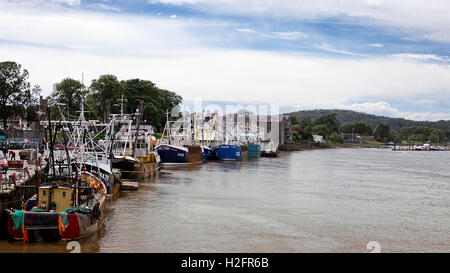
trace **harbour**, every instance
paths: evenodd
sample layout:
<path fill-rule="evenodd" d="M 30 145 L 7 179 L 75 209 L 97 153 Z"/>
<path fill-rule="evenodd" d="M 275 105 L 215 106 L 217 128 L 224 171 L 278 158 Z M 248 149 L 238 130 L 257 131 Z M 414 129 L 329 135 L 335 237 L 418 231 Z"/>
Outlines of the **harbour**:
<path fill-rule="evenodd" d="M 313 268 L 329 265 L 335 272 L 339 267 L 360 269 L 351 256 L 349 263 L 339 254 L 316 262 L 304 253 L 450 253 L 450 6 L 447 0 L 433 0 L 433 4 L 393 0 L 310 1 L 198 0 L 0 0 L 0 105 L 0 253 L 94 254 L 89 263 L 78 261 L 75 255 L 2 255 L 8 263 L 36 268 L 52 268 L 54 260 L 77 270 L 99 266 L 103 272 L 118 262 L 130 268 L 139 262 L 152 271 L 161 266 L 167 272 L 299 272 L 311 262 Z M 389 259 L 417 268 L 419 258 L 405 262 L 397 256 Z M 356 259 L 371 268 L 373 254 Z M 18 256 L 17 264 L 6 256 Z"/>
<path fill-rule="evenodd" d="M 104 228 L 94 236 L 80 241 L 82 252 L 307 252 L 365 252 L 368 241 L 379 241 L 383 252 L 448 252 L 449 233 L 447 228 L 450 218 L 448 211 L 448 176 L 441 174 L 449 163 L 446 153 L 425 152 L 421 153 L 394 152 L 388 149 L 326 149 L 300 152 L 281 152 L 277 158 L 264 158 L 242 162 L 211 162 L 175 170 L 163 170 L 155 177 L 140 181 L 138 191 L 120 192 L 119 196 L 106 211 Z M 12 242 L 1 240 L 0 249 L 15 252 L 70 252 L 64 243 L 40 243 L 24 245 L 20 242 Z"/>

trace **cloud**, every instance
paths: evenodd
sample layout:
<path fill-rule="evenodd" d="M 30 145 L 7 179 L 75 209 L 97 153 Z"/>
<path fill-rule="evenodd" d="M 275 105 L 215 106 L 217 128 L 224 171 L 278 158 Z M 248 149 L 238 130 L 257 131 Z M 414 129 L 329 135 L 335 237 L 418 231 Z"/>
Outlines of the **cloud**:
<path fill-rule="evenodd" d="M 419 54 L 403 53 L 399 53 L 401 54 L 396 54 L 390 55 L 395 58 L 399 58 L 410 59 L 420 61 L 433 61 L 446 62 L 450 61 L 449 58 L 443 57 L 438 56 L 434 54 Z"/>
<path fill-rule="evenodd" d="M 347 106 L 339 106 L 339 108 L 357 111 L 372 114 L 392 117 L 396 117 L 409 119 L 414 120 L 428 120 L 432 121 L 445 120 L 450 120 L 450 113 L 442 113 L 420 112 L 408 112 L 400 111 L 392 106 L 388 103 L 383 101 L 377 102 L 355 103 L 351 105 Z"/>
<path fill-rule="evenodd" d="M 309 37 L 308 36 L 308 35 L 302 32 L 296 31 L 289 31 L 287 32 L 273 32 L 264 36 L 269 37 L 290 40 L 301 40 Z"/>
<path fill-rule="evenodd" d="M 257 0 L 242 0 L 238 1 L 232 0 L 151 0 L 150 3 L 160 3 L 179 6 L 184 4 L 214 13 L 219 14 L 228 14 L 248 16 L 266 16 L 280 18 L 288 18 L 298 20 L 336 17 L 358 19 L 370 24 L 378 24 L 382 26 L 388 26 L 425 31 L 423 38 L 446 42 L 450 41 L 450 6 L 447 0 L 430 0 L 426 4 L 421 0 L 349 0 L 345 1 L 325 0 L 318 0 L 314 1 L 306 0 L 267 0 L 263 1 Z"/>
<path fill-rule="evenodd" d="M 375 43 L 371 44 L 369 44 L 367 45 L 371 47 L 382 48 L 384 45 L 383 44 Z"/>
<path fill-rule="evenodd" d="M 417 57 L 418 54 L 405 53 L 401 56 L 348 58 L 319 57 L 289 53 L 281 53 L 251 50 L 230 50 L 206 45 L 198 33 L 192 34 L 192 28 L 204 25 L 204 21 L 190 20 L 172 20 L 166 16 L 140 16 L 114 13 L 106 14 L 95 12 L 60 10 L 56 12 L 46 9 L 32 10 L 14 9 L 0 10 L 0 55 L 21 64 L 29 70 L 31 83 L 42 85 L 45 96 L 51 92 L 53 84 L 68 76 L 79 80 L 84 72 L 86 83 L 102 74 L 116 74 L 120 79 L 139 78 L 152 80 L 160 87 L 175 91 L 186 99 L 197 97 L 210 101 L 231 101 L 271 103 L 283 105 L 306 104 L 328 108 L 333 105 L 349 105 L 348 101 L 359 102 L 366 100 L 388 102 L 393 100 L 416 99 L 429 99 L 435 102 L 450 102 L 450 66 L 445 62 L 435 61 L 431 63 L 425 60 L 441 58 L 435 55 Z M 352 52 L 325 44 L 319 44 L 323 50 L 354 56 Z M 437 118 L 436 114 L 423 115 L 418 117 Z M 413 112 L 400 112 L 406 115 L 413 116 Z"/>
<path fill-rule="evenodd" d="M 239 28 L 235 30 L 239 32 L 250 33 L 255 33 L 255 30 L 247 28 Z"/>
<path fill-rule="evenodd" d="M 322 43 L 315 46 L 317 47 L 317 48 L 328 52 L 340 54 L 354 56 L 363 56 L 363 55 L 356 53 L 351 52 L 346 50 L 338 49 L 326 43 Z"/>

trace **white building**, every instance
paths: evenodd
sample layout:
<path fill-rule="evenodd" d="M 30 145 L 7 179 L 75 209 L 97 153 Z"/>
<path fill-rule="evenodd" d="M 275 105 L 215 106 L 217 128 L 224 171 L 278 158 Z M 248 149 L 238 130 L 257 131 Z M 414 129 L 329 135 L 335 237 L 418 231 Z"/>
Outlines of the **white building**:
<path fill-rule="evenodd" d="M 324 141 L 323 136 L 319 135 L 313 135 L 313 139 L 315 143 L 324 143 Z"/>

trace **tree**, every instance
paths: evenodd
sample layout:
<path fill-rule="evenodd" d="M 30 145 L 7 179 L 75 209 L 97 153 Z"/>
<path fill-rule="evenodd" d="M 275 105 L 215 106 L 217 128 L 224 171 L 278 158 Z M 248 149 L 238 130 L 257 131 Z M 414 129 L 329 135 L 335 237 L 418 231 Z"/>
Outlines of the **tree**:
<path fill-rule="evenodd" d="M 338 132 L 340 125 L 339 121 L 337 120 L 336 113 L 332 113 L 325 115 L 318 118 L 314 123 L 316 125 L 326 125 L 328 128 L 330 133 L 331 132 Z"/>
<path fill-rule="evenodd" d="M 407 140 L 410 142 L 424 142 L 428 140 L 428 137 L 426 135 L 422 134 L 414 134 L 410 136 L 409 136 Z"/>
<path fill-rule="evenodd" d="M 395 143 L 401 143 L 402 139 L 400 133 L 398 131 L 394 130 L 390 130 L 389 135 L 389 141 L 391 141 Z"/>
<path fill-rule="evenodd" d="M 166 120 L 166 110 L 170 113 L 172 109 L 182 101 L 182 97 L 173 92 L 156 87 L 151 81 L 138 79 L 129 79 L 131 80 L 121 81 L 122 90 L 127 99 L 126 110 L 129 113 L 135 113 L 140 101 L 144 100 L 144 120 L 149 124 L 154 125 L 159 131 L 164 127 Z"/>
<path fill-rule="evenodd" d="M 28 81 L 29 74 L 26 69 L 22 69 L 22 65 L 9 61 L 5 62 L 0 62 L 0 115 L 3 121 L 3 126 L 6 130 L 7 123 L 7 119 L 14 113 L 13 109 L 18 107 L 19 105 L 23 105 L 28 104 L 32 97 L 32 94 L 30 88 L 30 84 Z"/>
<path fill-rule="evenodd" d="M 374 134 L 375 138 L 379 141 L 384 141 L 384 142 L 388 141 L 389 137 L 390 128 L 389 127 L 387 124 L 379 124 L 376 128 L 374 132 Z"/>
<path fill-rule="evenodd" d="M 355 122 L 353 123 L 347 123 L 342 126 L 341 127 L 341 132 L 346 133 L 352 133 L 364 135 L 372 135 L 373 133 L 373 131 L 371 127 L 364 122 Z"/>
<path fill-rule="evenodd" d="M 116 76 L 108 74 L 102 75 L 97 79 L 92 80 L 92 82 L 89 88 L 89 94 L 87 98 L 88 105 L 90 112 L 90 117 L 96 119 L 103 120 L 105 111 L 106 103 L 108 99 L 110 102 L 110 108 L 112 113 L 117 112 L 119 108 L 115 105 L 119 100 L 123 93 L 122 86 L 118 80 Z"/>
<path fill-rule="evenodd" d="M 62 109 L 64 114 L 68 111 L 71 117 L 75 117 L 80 114 L 76 112 L 81 110 L 81 104 L 85 103 L 87 92 L 84 85 L 79 81 L 74 79 L 68 78 L 64 78 L 61 82 L 56 84 L 54 92 L 50 96 L 49 100 L 52 104 L 59 103 L 65 104 L 66 105 L 60 108 Z"/>
<path fill-rule="evenodd" d="M 289 121 L 290 121 L 292 125 L 297 125 L 299 124 L 299 120 L 293 115 L 290 115 L 289 117 Z"/>
<path fill-rule="evenodd" d="M 344 143 L 344 140 L 342 136 L 335 132 L 334 132 L 332 133 L 331 133 L 329 138 L 329 142 L 337 143 L 341 143 L 340 144 Z"/>
<path fill-rule="evenodd" d="M 447 143 L 447 138 L 443 130 L 438 129 L 434 129 L 431 133 L 428 138 L 432 143 L 443 144 Z"/>
<path fill-rule="evenodd" d="M 312 131 L 311 120 L 308 118 L 304 118 L 300 121 L 294 116 L 291 115 L 290 118 L 291 122 L 293 125 L 293 138 L 294 142 L 308 141 L 313 139 L 312 135 Z"/>
<path fill-rule="evenodd" d="M 330 134 L 330 130 L 328 126 L 324 124 L 320 124 L 318 125 L 314 125 L 316 126 L 312 127 L 312 133 L 315 135 L 321 135 L 325 138 L 327 138 Z"/>

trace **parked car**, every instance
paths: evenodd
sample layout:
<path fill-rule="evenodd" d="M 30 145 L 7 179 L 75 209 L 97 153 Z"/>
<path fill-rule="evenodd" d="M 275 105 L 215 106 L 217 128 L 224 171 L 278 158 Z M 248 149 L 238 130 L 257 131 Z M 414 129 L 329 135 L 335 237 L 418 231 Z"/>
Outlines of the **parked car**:
<path fill-rule="evenodd" d="M 8 162 L 6 157 L 4 153 L 2 152 L 4 151 L 0 151 L 0 164 L 2 173 L 6 173 L 8 169 Z"/>

